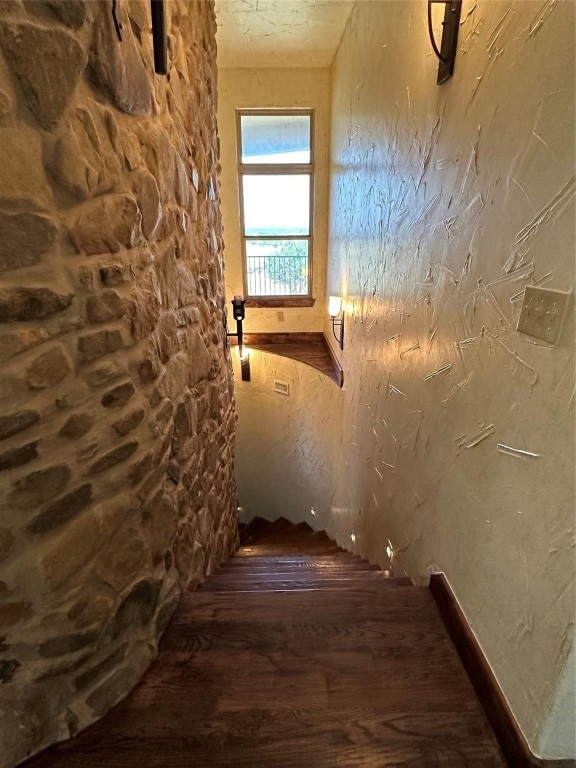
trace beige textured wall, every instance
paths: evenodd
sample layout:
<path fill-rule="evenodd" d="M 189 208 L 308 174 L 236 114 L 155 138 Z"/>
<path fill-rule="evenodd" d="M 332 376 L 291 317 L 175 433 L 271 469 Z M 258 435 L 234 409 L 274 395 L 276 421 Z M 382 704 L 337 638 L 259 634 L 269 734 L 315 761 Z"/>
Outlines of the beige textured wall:
<path fill-rule="evenodd" d="M 283 516 L 296 523 L 304 520 L 316 529 L 324 529 L 331 525 L 332 496 L 334 489 L 334 457 L 331 452 L 336 449 L 335 430 L 338 423 L 338 410 L 342 401 L 342 392 L 332 380 L 307 365 L 283 357 L 254 350 L 250 352 L 251 382 L 241 382 L 238 355 L 234 349 L 235 391 L 238 415 L 235 449 L 237 478 L 241 520 L 248 522 L 257 515 L 270 520 Z M 276 380 L 289 385 L 289 396 L 273 391 Z"/>
<path fill-rule="evenodd" d="M 110 2 L 3 2 L 0 6 L 0 766 L 9 766 L 54 740 L 68 737 L 102 714 L 135 685 L 149 663 L 182 589 L 194 584 L 228 555 L 235 544 L 236 497 L 232 469 L 234 414 L 231 371 L 223 343 L 224 294 L 216 132 L 215 26 L 211 2 L 169 2 L 170 80 L 153 75 L 148 1 L 119 2 L 124 41 L 118 42 L 111 21 Z"/>
<path fill-rule="evenodd" d="M 427 37 L 424 2 L 357 2 L 333 67 L 331 216 L 329 254 L 329 289 L 347 296 L 347 341 L 343 356 L 346 384 L 341 419 L 344 431 L 334 470 L 335 485 L 333 530 L 344 543 L 355 531 L 357 551 L 385 565 L 389 546 L 396 565 L 418 579 L 435 570 L 445 571 L 533 749 L 550 757 L 574 756 L 574 747 L 548 737 L 554 730 L 549 717 L 574 633 L 574 337 L 573 306 L 559 346 L 553 349 L 514 331 L 524 285 L 535 283 L 571 292 L 574 285 L 574 2 L 464 2 L 455 75 L 447 85 L 436 86 L 436 64 Z M 539 454 L 536 458 L 519 458 L 498 452 L 497 443 Z M 573 727 L 575 714 L 560 708 L 551 717 Z"/>
<path fill-rule="evenodd" d="M 245 332 L 322 331 L 326 306 L 324 300 L 325 291 L 328 176 L 329 115 L 330 83 L 328 69 L 222 69 L 219 74 L 219 95 L 218 118 L 222 172 L 221 176 L 222 208 L 226 262 L 226 293 L 229 301 L 236 294 L 244 294 L 242 268 L 241 234 L 239 216 L 236 138 L 236 110 L 243 108 L 307 108 L 315 110 L 315 217 L 313 233 L 313 294 L 317 301 L 313 308 L 286 308 L 282 310 L 283 320 L 279 322 L 277 312 L 269 309 L 248 308 L 245 326 Z"/>

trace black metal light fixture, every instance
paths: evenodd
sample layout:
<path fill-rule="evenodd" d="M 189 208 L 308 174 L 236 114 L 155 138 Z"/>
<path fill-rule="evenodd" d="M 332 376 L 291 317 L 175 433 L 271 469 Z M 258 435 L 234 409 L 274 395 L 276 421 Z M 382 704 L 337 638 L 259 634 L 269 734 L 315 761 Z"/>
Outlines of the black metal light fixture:
<path fill-rule="evenodd" d="M 241 377 L 243 381 L 250 381 L 250 362 L 248 350 L 244 347 L 243 340 L 243 331 L 242 324 L 245 317 L 245 299 L 241 296 L 235 295 L 232 300 L 232 310 L 233 318 L 236 322 L 236 333 L 226 333 L 227 337 L 233 337 L 237 338 L 238 347 L 241 367 Z"/>
<path fill-rule="evenodd" d="M 328 313 L 331 318 L 333 333 L 335 338 L 339 345 L 341 350 L 343 350 L 344 340 L 344 313 L 342 310 L 342 298 L 338 296 L 330 296 L 328 303 Z M 338 334 L 335 332 L 338 327 Z M 336 318 L 340 315 L 340 319 Z"/>
<path fill-rule="evenodd" d="M 165 0 L 151 0 L 152 33 L 153 37 L 154 62 L 155 72 L 161 75 L 167 75 L 168 70 L 167 65 L 167 36 L 165 6 Z"/>
<path fill-rule="evenodd" d="M 447 81 L 453 74 L 457 49 L 458 33 L 460 21 L 462 0 L 428 0 L 428 28 L 431 44 L 434 52 L 440 61 L 437 80 L 437 84 L 441 84 Z M 442 23 L 443 30 L 440 49 L 438 49 L 434 36 L 432 21 L 432 3 L 443 3 L 445 6 L 444 19 Z"/>
<path fill-rule="evenodd" d="M 167 38 L 165 4 L 165 0 L 150 0 L 152 25 L 154 63 L 155 73 L 162 75 L 167 75 L 168 71 L 167 62 Z M 118 16 L 118 0 L 112 0 L 111 11 L 114 26 L 119 42 L 123 42 L 123 32 L 124 26 Z"/>

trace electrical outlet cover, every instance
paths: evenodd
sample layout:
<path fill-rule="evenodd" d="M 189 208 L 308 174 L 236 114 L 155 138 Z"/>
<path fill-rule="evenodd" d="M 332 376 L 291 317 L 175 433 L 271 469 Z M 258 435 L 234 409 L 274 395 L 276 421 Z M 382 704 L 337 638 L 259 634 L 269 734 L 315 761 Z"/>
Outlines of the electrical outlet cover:
<path fill-rule="evenodd" d="M 274 382 L 274 391 L 281 394 L 288 396 L 290 395 L 290 386 L 288 382 L 283 381 L 276 379 Z"/>
<path fill-rule="evenodd" d="M 557 344 L 560 337 L 570 297 L 570 293 L 534 286 L 526 286 L 521 310 L 516 329 L 520 332 L 553 345 Z"/>

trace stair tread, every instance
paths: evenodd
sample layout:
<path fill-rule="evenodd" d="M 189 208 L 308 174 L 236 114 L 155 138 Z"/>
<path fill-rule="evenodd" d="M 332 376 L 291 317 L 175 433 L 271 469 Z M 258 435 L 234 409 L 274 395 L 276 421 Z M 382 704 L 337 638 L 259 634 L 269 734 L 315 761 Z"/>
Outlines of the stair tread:
<path fill-rule="evenodd" d="M 286 554 L 276 553 L 272 555 L 256 554 L 252 552 L 240 551 L 236 552 L 227 562 L 232 565 L 236 563 L 240 564 L 245 562 L 250 559 L 264 563 L 268 562 L 291 561 L 296 563 L 309 561 L 328 562 L 332 560 L 347 560 L 365 562 L 359 557 L 343 550 L 340 552 L 336 552 L 329 554 L 314 554 L 310 555 L 302 552 L 294 552 Z"/>
<path fill-rule="evenodd" d="M 210 583 L 235 583 L 239 584 L 250 583 L 270 583 L 279 582 L 286 583 L 290 582 L 307 583 L 319 582 L 326 583 L 339 583 L 345 581 L 392 584 L 397 583 L 413 583 L 408 577 L 397 577 L 389 576 L 379 571 L 360 572 L 350 571 L 335 574 L 331 573 L 287 574 L 254 574 L 240 575 L 236 573 L 216 573 L 209 578 Z"/>
<path fill-rule="evenodd" d="M 196 590 L 186 592 L 160 643 L 159 656 L 134 692 L 104 718 L 67 743 L 52 748 L 28 762 L 23 768 L 172 768 L 295 768 L 306 765 L 312 768 L 414 768 L 428 764 L 443 768 L 506 768 L 498 748 L 428 589 L 413 585 L 405 575 L 391 576 L 313 532 L 305 523 L 298 528 L 303 538 L 316 537 L 313 552 L 298 552 L 295 544 L 280 553 L 275 547 L 243 549 Z M 267 531 L 293 532 L 294 526 L 283 518 L 272 524 L 258 518 L 245 529 L 255 542 Z"/>
<path fill-rule="evenodd" d="M 204 591 L 223 592 L 227 592 L 231 594 L 250 592 L 266 592 L 270 593 L 283 592 L 319 591 L 321 592 L 332 591 L 336 589 L 340 592 L 345 591 L 352 591 L 364 594 L 371 594 L 382 591 L 382 585 L 368 582 L 361 584 L 355 584 L 348 582 L 343 582 L 333 585 L 322 584 L 322 582 L 304 584 L 292 583 L 272 583 L 264 584 L 260 583 L 240 585 L 233 587 L 226 585 L 211 584 L 198 588 Z M 413 586 L 410 582 L 392 585 L 395 589 Z"/>

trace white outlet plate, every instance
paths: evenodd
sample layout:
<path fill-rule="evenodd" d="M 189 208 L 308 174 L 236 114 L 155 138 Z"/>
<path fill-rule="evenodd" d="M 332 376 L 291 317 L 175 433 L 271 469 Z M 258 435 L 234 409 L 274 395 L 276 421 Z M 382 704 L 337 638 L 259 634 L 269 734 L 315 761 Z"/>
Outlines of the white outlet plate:
<path fill-rule="evenodd" d="M 521 310 L 516 329 L 520 332 L 553 345 L 557 344 L 560 337 L 570 297 L 570 293 L 534 286 L 526 286 Z"/>

